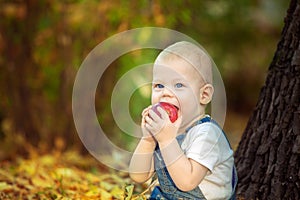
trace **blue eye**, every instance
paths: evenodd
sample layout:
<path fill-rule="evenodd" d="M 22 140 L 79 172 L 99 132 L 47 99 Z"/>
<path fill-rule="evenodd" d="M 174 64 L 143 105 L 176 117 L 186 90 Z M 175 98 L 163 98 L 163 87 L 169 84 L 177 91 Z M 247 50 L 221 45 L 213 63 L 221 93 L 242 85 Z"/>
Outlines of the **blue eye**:
<path fill-rule="evenodd" d="M 157 84 L 156 83 L 155 88 L 161 88 L 159 89 L 164 88 L 164 85 L 161 84 Z"/>
<path fill-rule="evenodd" d="M 175 86 L 175 88 L 179 88 L 183 87 L 183 84 L 181 83 L 176 83 Z"/>

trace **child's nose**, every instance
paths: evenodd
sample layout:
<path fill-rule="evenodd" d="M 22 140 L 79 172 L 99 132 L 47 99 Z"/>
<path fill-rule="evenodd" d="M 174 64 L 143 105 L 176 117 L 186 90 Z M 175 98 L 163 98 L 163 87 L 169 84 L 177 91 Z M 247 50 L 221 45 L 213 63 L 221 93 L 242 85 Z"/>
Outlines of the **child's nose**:
<path fill-rule="evenodd" d="M 168 88 L 166 86 L 163 91 L 163 96 L 165 97 L 168 96 L 166 97 L 174 96 L 173 92 Z"/>

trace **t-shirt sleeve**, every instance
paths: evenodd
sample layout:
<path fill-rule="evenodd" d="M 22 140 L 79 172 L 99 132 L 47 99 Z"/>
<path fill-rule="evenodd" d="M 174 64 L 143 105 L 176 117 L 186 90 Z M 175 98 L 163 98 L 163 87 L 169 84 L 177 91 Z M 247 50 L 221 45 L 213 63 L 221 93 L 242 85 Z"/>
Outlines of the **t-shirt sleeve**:
<path fill-rule="evenodd" d="M 188 132 L 185 141 L 184 140 L 185 144 L 184 143 L 185 148 L 184 150 L 187 157 L 194 160 L 207 168 L 211 171 L 212 171 L 214 167 L 218 162 L 220 153 L 219 150 L 220 149 L 218 143 L 221 134 L 222 134 L 221 130 L 211 123 L 205 123 L 194 127 Z"/>

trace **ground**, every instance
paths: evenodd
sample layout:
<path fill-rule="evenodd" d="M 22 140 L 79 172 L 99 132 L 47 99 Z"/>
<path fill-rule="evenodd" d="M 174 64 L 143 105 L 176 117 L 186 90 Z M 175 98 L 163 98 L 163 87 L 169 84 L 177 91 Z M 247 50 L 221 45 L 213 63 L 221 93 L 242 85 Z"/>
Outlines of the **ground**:
<path fill-rule="evenodd" d="M 148 191 L 147 185 L 134 185 L 129 178 L 127 173 L 117 172 L 102 166 L 96 161 L 88 155 L 83 157 L 76 152 L 67 152 L 63 153 L 53 153 L 45 155 L 31 155 L 29 159 L 19 158 L 13 161 L 1 161 L 0 166 L 0 199 L 58 199 L 62 200 L 69 199 L 84 199 L 88 200 L 97 199 L 146 199 Z"/>

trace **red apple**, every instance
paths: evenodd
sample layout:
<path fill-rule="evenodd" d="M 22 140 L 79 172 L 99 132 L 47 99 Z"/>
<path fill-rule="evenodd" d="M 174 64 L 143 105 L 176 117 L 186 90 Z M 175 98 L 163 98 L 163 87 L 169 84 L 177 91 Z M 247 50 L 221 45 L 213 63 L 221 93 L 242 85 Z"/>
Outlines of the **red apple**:
<path fill-rule="evenodd" d="M 178 116 L 178 108 L 175 106 L 169 103 L 164 102 L 160 102 L 152 106 L 152 110 L 157 114 L 160 116 L 160 114 L 157 110 L 158 105 L 159 106 L 161 107 L 168 113 L 170 121 L 173 123 L 177 120 Z"/>

